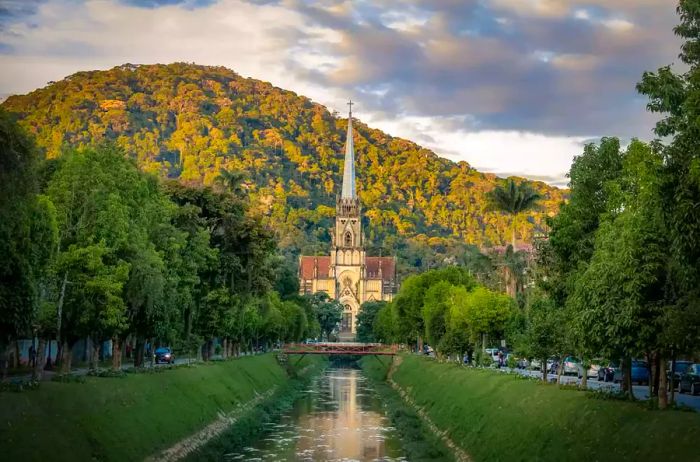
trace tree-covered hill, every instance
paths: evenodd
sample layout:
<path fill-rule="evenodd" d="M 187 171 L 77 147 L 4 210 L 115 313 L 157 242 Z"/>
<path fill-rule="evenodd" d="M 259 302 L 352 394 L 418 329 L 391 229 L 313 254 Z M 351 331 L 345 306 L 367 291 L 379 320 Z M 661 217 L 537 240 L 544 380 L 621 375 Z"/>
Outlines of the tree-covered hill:
<path fill-rule="evenodd" d="M 1 106 L 17 116 L 49 158 L 59 155 L 65 145 L 85 145 L 111 139 L 135 157 L 142 169 L 193 184 L 211 184 L 223 169 L 243 172 L 255 209 L 266 216 L 278 231 L 282 248 L 295 252 L 325 252 L 329 242 L 327 230 L 334 212 L 334 200 L 339 186 L 347 121 L 308 99 L 258 80 L 242 77 L 227 68 L 177 63 L 168 65 L 123 65 L 107 71 L 80 72 L 25 95 L 9 97 Z M 494 176 L 476 171 L 465 162 L 453 163 L 410 141 L 393 137 L 356 121 L 355 137 L 359 191 L 368 223 L 367 233 L 373 252 L 395 253 L 412 246 L 441 251 L 453 244 L 500 245 L 510 241 L 510 217 L 488 209 L 486 195 L 500 180 Z M 555 212 L 565 192 L 538 181 L 530 184 L 542 197 L 539 210 L 521 215 L 516 226 L 518 240 L 529 241 L 546 216 Z"/>

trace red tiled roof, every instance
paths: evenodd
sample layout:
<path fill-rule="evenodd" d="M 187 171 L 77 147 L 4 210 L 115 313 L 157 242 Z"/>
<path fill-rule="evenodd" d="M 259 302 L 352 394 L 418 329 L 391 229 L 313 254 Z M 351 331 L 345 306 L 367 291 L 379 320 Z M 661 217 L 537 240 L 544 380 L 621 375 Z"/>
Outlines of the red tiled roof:
<path fill-rule="evenodd" d="M 366 257 L 365 264 L 366 262 L 366 278 L 373 279 L 379 278 L 379 268 L 381 262 L 382 276 L 382 280 L 389 281 L 395 278 L 395 257 Z"/>
<path fill-rule="evenodd" d="M 314 273 L 314 267 L 317 267 L 317 271 L 316 278 L 329 278 L 330 256 L 302 256 L 300 259 L 300 268 L 299 270 L 301 278 L 309 280 L 315 278 Z"/>
<path fill-rule="evenodd" d="M 307 280 L 318 278 L 323 279 L 329 277 L 330 264 L 331 262 L 330 256 L 300 256 L 300 266 L 299 270 L 300 278 Z M 375 279 L 379 278 L 379 269 L 381 261 L 382 276 L 382 280 L 389 281 L 395 279 L 395 261 L 394 257 L 366 257 L 366 276 L 370 279 Z M 315 266 L 317 268 L 316 277 L 314 273 Z"/>

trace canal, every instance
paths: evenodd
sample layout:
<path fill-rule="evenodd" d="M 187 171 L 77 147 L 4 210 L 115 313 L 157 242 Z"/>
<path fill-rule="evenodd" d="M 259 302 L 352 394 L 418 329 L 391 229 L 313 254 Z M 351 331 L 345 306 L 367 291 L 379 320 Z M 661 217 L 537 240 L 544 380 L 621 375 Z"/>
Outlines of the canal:
<path fill-rule="evenodd" d="M 331 367 L 313 381 L 300 400 L 276 422 L 269 424 L 267 430 L 257 442 L 236 453 L 227 454 L 224 460 L 231 461 L 405 461 L 397 433 L 384 413 L 380 400 L 370 383 L 358 368 Z"/>

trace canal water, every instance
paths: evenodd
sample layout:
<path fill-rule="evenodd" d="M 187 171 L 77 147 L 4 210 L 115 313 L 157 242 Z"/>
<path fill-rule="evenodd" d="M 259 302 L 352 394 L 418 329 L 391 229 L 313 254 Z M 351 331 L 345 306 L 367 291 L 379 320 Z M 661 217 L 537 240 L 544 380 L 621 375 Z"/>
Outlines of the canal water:
<path fill-rule="evenodd" d="M 276 422 L 269 424 L 267 430 L 257 442 L 236 453 L 226 454 L 225 461 L 405 461 L 397 433 L 384 413 L 381 403 L 371 384 L 358 369 L 332 367 L 313 381 L 300 400 Z"/>

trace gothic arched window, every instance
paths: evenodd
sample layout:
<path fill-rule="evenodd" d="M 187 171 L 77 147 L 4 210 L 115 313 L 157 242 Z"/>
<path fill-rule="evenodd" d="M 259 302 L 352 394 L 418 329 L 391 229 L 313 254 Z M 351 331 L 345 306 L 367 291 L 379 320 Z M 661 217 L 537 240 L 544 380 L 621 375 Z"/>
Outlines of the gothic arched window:
<path fill-rule="evenodd" d="M 347 232 L 346 232 L 344 240 L 345 242 L 345 246 L 347 247 L 351 247 L 352 245 L 352 235 L 349 231 Z"/>

